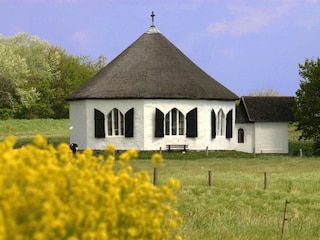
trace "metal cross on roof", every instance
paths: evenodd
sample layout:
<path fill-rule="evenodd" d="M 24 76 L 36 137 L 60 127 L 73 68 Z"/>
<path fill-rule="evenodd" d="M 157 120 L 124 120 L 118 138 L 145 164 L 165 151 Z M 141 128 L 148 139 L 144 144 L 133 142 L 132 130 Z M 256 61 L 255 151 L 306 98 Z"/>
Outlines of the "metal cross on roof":
<path fill-rule="evenodd" d="M 153 10 L 151 15 L 152 19 L 152 23 L 151 27 L 154 27 L 154 19 L 155 15 Z"/>

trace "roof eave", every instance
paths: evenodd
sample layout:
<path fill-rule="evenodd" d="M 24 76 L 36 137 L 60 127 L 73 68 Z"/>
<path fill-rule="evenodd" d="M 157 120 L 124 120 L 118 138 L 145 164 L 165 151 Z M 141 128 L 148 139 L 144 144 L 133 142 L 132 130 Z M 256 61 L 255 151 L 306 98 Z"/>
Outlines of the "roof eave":
<path fill-rule="evenodd" d="M 239 98 L 197 98 L 183 97 L 179 98 L 155 97 L 147 97 L 143 98 L 139 97 L 114 97 L 106 98 L 108 97 L 103 98 L 97 97 L 73 97 L 69 98 L 69 97 L 64 100 L 70 101 L 87 100 L 105 100 L 124 99 L 159 99 L 178 100 L 209 100 L 228 101 L 234 101 L 238 99 Z"/>

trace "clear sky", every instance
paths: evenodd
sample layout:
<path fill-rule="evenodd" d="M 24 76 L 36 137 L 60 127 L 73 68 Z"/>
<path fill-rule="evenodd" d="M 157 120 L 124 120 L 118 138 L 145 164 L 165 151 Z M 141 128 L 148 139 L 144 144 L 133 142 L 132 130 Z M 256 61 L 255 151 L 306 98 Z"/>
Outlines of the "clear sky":
<path fill-rule="evenodd" d="M 294 96 L 299 87 L 300 78 L 298 64 L 303 64 L 306 58 L 315 58 L 320 57 L 320 0 L 0 0 L 0 34 L 4 37 L 13 36 L 20 32 L 27 32 L 49 42 L 52 45 L 58 45 L 65 49 L 69 54 L 89 56 L 92 60 L 96 60 L 99 55 L 104 55 L 109 63 L 146 31 L 151 24 L 151 11 L 155 12 L 155 25 L 163 35 L 207 73 L 239 96 L 247 95 L 251 92 L 263 89 L 272 89 L 285 96 Z"/>

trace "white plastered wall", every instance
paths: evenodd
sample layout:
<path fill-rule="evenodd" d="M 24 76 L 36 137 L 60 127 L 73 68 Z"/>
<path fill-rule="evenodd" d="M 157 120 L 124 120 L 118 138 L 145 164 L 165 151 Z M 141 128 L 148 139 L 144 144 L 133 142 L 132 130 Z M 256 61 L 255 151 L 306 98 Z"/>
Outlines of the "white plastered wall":
<path fill-rule="evenodd" d="M 235 127 L 235 136 L 234 136 L 236 140 L 236 150 L 239 151 L 251 153 L 253 153 L 254 149 L 254 142 L 255 144 L 254 137 L 254 124 L 252 123 L 237 123 Z M 238 131 L 240 128 L 244 130 L 244 142 L 242 143 L 238 143 Z"/>
<path fill-rule="evenodd" d="M 207 139 L 208 149 L 211 150 L 235 150 L 235 145 L 237 138 L 237 136 L 235 130 L 235 121 L 236 117 L 235 112 L 236 114 L 235 107 L 235 102 L 233 101 L 208 101 L 207 108 L 207 114 L 208 114 L 207 118 L 206 118 L 208 122 L 207 135 Z M 224 112 L 225 118 L 226 118 L 229 111 L 232 110 L 232 121 L 233 119 L 232 127 L 233 125 L 232 134 L 232 138 L 228 139 L 227 139 L 225 135 L 226 133 L 225 127 L 226 129 L 226 125 L 224 125 L 224 134 L 221 136 L 218 135 L 218 133 L 214 139 L 211 138 L 211 110 L 214 109 L 215 111 L 217 121 L 218 123 L 218 113 L 220 109 Z"/>
<path fill-rule="evenodd" d="M 70 118 L 70 143 L 74 143 L 78 144 L 79 149 L 83 149 L 87 147 L 88 142 L 87 144 L 88 132 L 89 130 L 87 124 L 86 104 L 86 100 L 81 100 L 77 101 L 71 101 L 70 104 L 69 112 Z"/>
<path fill-rule="evenodd" d="M 284 154 L 288 153 L 288 123 L 276 122 L 275 123 L 269 122 L 265 123 L 261 122 L 255 122 L 257 123 L 236 124 L 236 139 L 237 137 L 238 131 L 241 127 L 244 131 L 244 143 L 236 143 L 236 150 L 251 153 L 255 152 L 256 153 L 279 153 Z"/>
<path fill-rule="evenodd" d="M 86 108 L 88 133 L 87 136 L 87 147 L 97 150 L 103 150 L 109 144 L 113 144 L 117 150 L 125 150 L 130 148 L 134 148 L 139 149 L 143 144 L 143 133 L 145 129 L 143 125 L 142 117 L 143 111 L 140 110 L 143 109 L 143 100 L 135 99 L 130 99 L 128 100 L 87 100 Z M 107 116 L 112 109 L 117 108 L 123 115 L 132 108 L 134 108 L 134 137 L 127 138 L 123 136 L 108 136 L 107 125 Z M 105 116 L 105 126 L 106 138 L 95 138 L 94 133 L 94 109 L 101 111 Z"/>
<path fill-rule="evenodd" d="M 70 123 L 73 127 L 70 133 L 70 142 L 74 142 L 79 145 L 79 149 L 83 149 L 87 147 L 97 150 L 103 150 L 107 145 L 111 143 L 115 145 L 116 149 L 123 150 L 130 148 L 135 148 L 139 150 L 154 150 L 165 149 L 167 144 L 188 144 L 190 149 L 195 150 L 202 150 L 207 148 L 210 150 L 234 150 L 237 137 L 235 130 L 233 130 L 233 139 L 226 139 L 225 136 L 218 136 L 212 140 L 211 135 L 211 110 L 214 108 L 216 115 L 221 108 L 226 115 L 232 108 L 233 112 L 233 127 L 235 120 L 235 105 L 234 101 L 198 100 L 176 100 L 154 99 L 132 99 L 122 100 L 88 100 L 74 101 L 70 102 Z M 184 135 L 168 136 L 161 138 L 155 138 L 155 108 L 160 109 L 164 114 L 168 113 L 171 109 L 176 108 L 183 113 L 185 117 L 188 112 L 194 108 L 198 108 L 198 137 L 194 138 L 188 138 Z M 94 138 L 94 110 L 95 108 L 104 113 L 106 118 L 109 112 L 114 108 L 118 108 L 124 115 L 129 109 L 134 108 L 134 138 L 127 138 L 123 136 L 108 136 L 106 131 L 106 138 Z M 107 120 L 104 125 L 107 127 Z"/>
<path fill-rule="evenodd" d="M 234 150 L 234 138 L 228 139 L 224 136 L 218 136 L 214 139 L 211 138 L 211 110 L 214 109 L 216 113 L 221 109 L 224 111 L 225 115 L 233 108 L 233 123 L 235 118 L 235 105 L 234 101 L 196 100 L 145 100 L 144 109 L 145 114 L 144 115 L 145 129 L 144 140 L 145 138 L 144 150 L 150 150 L 165 149 L 167 144 L 187 144 L 190 149 L 195 150 L 204 150 L 207 146 L 209 150 Z M 177 108 L 186 117 L 187 113 L 197 107 L 198 127 L 198 137 L 190 138 L 183 135 L 168 136 L 166 135 L 162 138 L 158 138 L 154 137 L 155 127 L 155 111 L 156 107 L 166 115 L 172 108 Z M 185 126 L 186 128 L 186 121 Z"/>
<path fill-rule="evenodd" d="M 284 122 L 275 122 L 273 123 L 269 122 L 265 123 L 261 123 L 257 122 L 259 123 L 255 123 L 255 147 L 256 153 L 288 153 L 288 123 Z"/>

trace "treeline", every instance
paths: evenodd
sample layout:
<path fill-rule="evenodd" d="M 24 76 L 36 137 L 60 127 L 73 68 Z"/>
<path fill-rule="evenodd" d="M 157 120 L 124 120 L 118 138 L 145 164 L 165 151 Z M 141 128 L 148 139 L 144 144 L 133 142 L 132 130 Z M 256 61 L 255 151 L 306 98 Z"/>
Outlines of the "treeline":
<path fill-rule="evenodd" d="M 27 33 L 20 33 L 15 36 L 5 38 L 0 35 L 0 119 L 23 118 L 23 119 L 42 118 L 68 118 L 69 112 L 69 107 L 68 102 L 64 100 L 69 94 L 95 74 L 107 63 L 105 57 L 101 56 L 95 61 L 93 61 L 87 56 L 74 56 L 69 54 L 59 46 L 50 45 L 47 41 L 40 40 L 38 36 L 31 36 Z"/>

